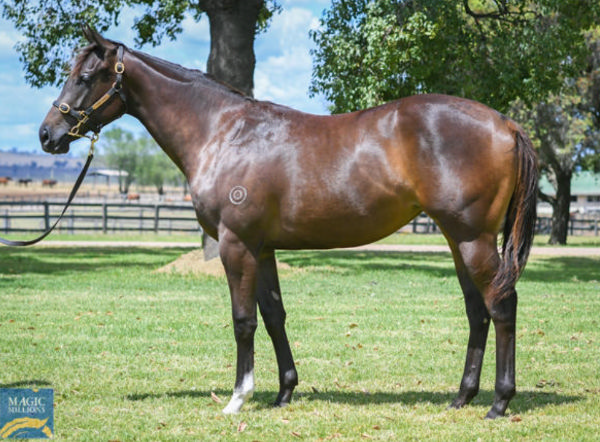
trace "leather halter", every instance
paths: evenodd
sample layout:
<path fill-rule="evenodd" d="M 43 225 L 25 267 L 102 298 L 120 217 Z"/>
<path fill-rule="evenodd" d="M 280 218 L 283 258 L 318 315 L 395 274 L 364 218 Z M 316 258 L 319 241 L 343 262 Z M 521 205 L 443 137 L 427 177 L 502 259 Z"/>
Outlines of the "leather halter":
<path fill-rule="evenodd" d="M 92 115 L 111 101 L 114 96 L 117 94 L 126 106 L 125 97 L 122 90 L 122 79 L 125 68 L 123 61 L 124 50 L 123 46 L 119 46 L 117 52 L 117 61 L 114 67 L 116 75 L 116 79 L 110 89 L 92 105 L 86 109 L 82 110 L 75 110 L 68 104 L 64 102 L 60 103 L 54 100 L 53 105 L 64 115 L 72 116 L 78 122 L 69 130 L 68 134 L 74 137 L 79 138 L 85 137 L 93 140 L 97 139 L 103 124 L 94 120 Z M 81 128 L 85 125 L 95 134 L 91 136 L 85 135 L 85 132 L 81 132 Z"/>
<path fill-rule="evenodd" d="M 92 115 L 112 100 L 115 95 L 118 95 L 126 106 L 126 102 L 122 89 L 122 78 L 125 68 L 123 61 L 124 47 L 119 45 L 117 53 L 117 62 L 114 68 L 116 75 L 116 79 L 111 88 L 89 108 L 78 111 L 73 109 L 66 103 L 60 103 L 54 100 L 53 105 L 64 115 L 68 115 L 74 118 L 78 122 L 69 130 L 68 134 L 77 138 L 89 138 L 91 142 L 90 148 L 86 162 L 75 183 L 73 188 L 61 213 L 50 227 L 37 238 L 30 240 L 10 240 L 0 237 L 0 243 L 9 246 L 27 246 L 35 244 L 48 236 L 61 220 L 70 205 L 83 181 L 94 155 L 94 145 L 99 136 L 102 124 L 93 120 Z M 80 131 L 84 124 L 94 133 L 90 136 Z"/>

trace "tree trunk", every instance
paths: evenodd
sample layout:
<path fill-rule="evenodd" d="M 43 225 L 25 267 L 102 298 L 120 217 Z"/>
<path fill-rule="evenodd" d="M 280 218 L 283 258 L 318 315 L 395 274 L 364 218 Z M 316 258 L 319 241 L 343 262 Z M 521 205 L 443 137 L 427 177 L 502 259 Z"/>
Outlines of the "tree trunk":
<path fill-rule="evenodd" d="M 207 65 L 207 72 L 218 80 L 222 81 L 238 89 L 247 95 L 253 96 L 253 78 L 255 66 L 255 57 L 253 47 L 259 14 L 265 0 L 205 0 L 200 2 L 200 6 L 208 15 L 210 24 L 211 42 L 211 47 Z"/>
<path fill-rule="evenodd" d="M 556 175 L 557 189 L 556 197 L 552 202 L 553 211 L 552 218 L 552 223 L 549 244 L 555 244 L 566 245 L 567 241 L 568 229 L 570 216 L 571 184 L 572 173 L 570 171 Z"/>
<path fill-rule="evenodd" d="M 253 47 L 259 13 L 265 0 L 199 0 L 199 7 L 206 12 L 209 18 L 211 38 L 211 47 L 207 65 L 207 72 L 216 79 L 226 83 L 249 96 L 253 96 L 253 78 L 255 66 L 255 57 Z M 203 231 L 202 240 L 205 261 L 218 257 L 218 243 Z"/>

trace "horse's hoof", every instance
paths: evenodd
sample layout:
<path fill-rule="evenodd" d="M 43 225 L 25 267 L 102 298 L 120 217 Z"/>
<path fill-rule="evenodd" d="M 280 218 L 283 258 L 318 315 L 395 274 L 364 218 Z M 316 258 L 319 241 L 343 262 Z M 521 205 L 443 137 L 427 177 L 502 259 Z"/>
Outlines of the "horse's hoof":
<path fill-rule="evenodd" d="M 291 402 L 293 389 L 287 389 L 283 391 L 280 391 L 274 403 L 273 404 L 274 407 L 285 407 Z"/>
<path fill-rule="evenodd" d="M 453 409 L 460 409 L 467 405 L 466 401 L 460 398 L 456 398 L 449 404 L 447 408 L 448 410 Z"/>
<path fill-rule="evenodd" d="M 495 410 L 493 408 L 486 414 L 485 419 L 486 420 L 492 420 L 497 418 L 504 417 L 504 413 L 500 413 Z"/>

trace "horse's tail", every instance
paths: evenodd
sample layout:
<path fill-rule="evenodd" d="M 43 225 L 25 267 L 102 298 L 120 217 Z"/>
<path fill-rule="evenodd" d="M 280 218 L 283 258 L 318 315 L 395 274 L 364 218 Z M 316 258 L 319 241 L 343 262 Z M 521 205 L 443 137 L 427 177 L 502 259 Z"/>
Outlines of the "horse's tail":
<path fill-rule="evenodd" d="M 511 293 L 525 266 L 532 246 L 536 220 L 536 215 L 538 180 L 537 157 L 531 141 L 523 129 L 515 125 L 515 150 L 517 161 L 517 174 L 515 187 L 505 218 L 503 234 L 502 256 L 500 265 L 497 273 L 492 281 L 492 288 L 495 294 L 492 299 L 500 300 Z"/>

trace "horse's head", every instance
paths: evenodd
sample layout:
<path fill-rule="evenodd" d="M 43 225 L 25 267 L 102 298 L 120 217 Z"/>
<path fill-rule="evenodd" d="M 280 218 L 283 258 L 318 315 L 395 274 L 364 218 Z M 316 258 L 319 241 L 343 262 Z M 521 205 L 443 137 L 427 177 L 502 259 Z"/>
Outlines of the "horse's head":
<path fill-rule="evenodd" d="M 124 67 L 123 61 L 124 47 L 105 39 L 89 26 L 85 26 L 83 31 L 90 44 L 80 52 L 59 97 L 54 103 L 40 127 L 39 136 L 43 150 L 50 153 L 68 153 L 70 142 L 81 137 L 95 138 L 103 126 L 123 115 L 126 109 L 122 86 Z M 93 131 L 91 136 L 85 135 Z"/>

